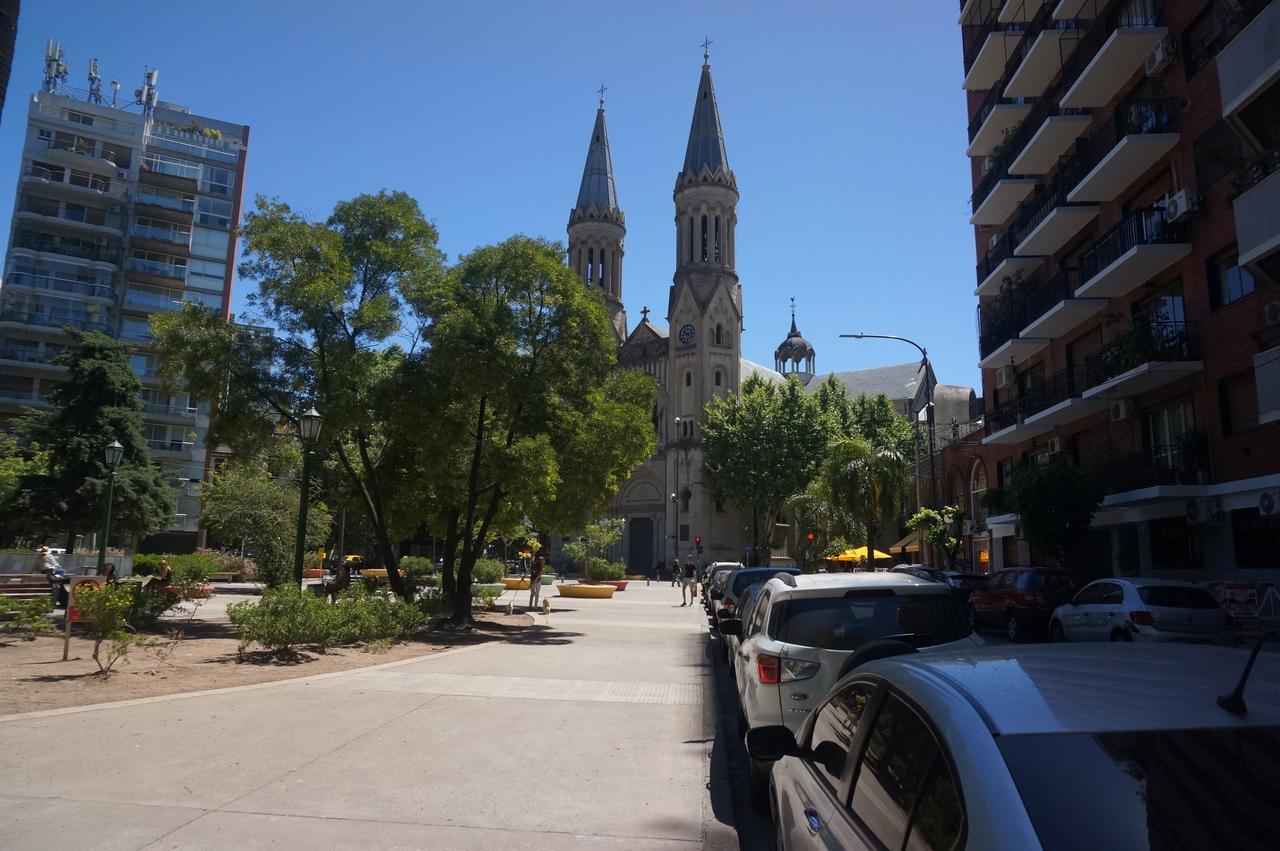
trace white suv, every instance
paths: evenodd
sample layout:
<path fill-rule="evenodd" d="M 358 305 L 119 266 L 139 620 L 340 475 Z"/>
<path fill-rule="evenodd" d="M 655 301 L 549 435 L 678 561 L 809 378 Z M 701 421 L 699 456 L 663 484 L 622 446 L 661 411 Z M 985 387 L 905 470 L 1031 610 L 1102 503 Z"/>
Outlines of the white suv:
<path fill-rule="evenodd" d="M 767 582 L 756 601 L 748 623 L 731 620 L 721 621 L 721 632 L 741 637 L 734 660 L 742 715 L 746 728 L 783 725 L 797 732 L 817 702 L 849 669 L 863 659 L 899 652 L 888 642 L 869 644 L 882 639 L 895 639 L 917 649 L 929 647 L 971 647 L 982 643 L 973 639 L 964 609 L 947 585 L 899 573 L 837 573 L 776 577 Z M 765 766 L 752 762 L 753 787 L 764 779 Z"/>

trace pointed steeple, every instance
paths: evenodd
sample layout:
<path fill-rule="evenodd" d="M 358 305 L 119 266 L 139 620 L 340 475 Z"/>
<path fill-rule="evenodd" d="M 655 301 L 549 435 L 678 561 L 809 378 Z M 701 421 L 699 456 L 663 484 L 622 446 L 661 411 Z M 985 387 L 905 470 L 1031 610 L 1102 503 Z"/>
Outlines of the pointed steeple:
<path fill-rule="evenodd" d="M 603 105 L 603 98 L 598 109 L 581 181 L 577 201 L 576 208 L 584 212 L 594 206 L 599 212 L 619 212 L 614 176 Z"/>
<path fill-rule="evenodd" d="M 729 171 L 728 161 L 709 63 L 703 64 L 697 93 L 682 173 L 697 175 L 705 167 L 713 173 L 722 170 Z"/>

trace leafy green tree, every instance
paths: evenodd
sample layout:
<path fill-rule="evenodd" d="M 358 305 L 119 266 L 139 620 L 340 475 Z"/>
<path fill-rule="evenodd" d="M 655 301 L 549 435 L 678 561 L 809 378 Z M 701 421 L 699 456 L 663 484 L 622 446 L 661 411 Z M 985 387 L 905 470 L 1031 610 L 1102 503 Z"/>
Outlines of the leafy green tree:
<path fill-rule="evenodd" d="M 0 509 L 6 516 L 5 526 L 13 528 L 13 513 L 10 509 L 24 480 L 33 477 L 46 475 L 49 468 L 48 452 L 34 444 L 24 447 L 15 436 L 7 432 L 0 432 Z"/>
<path fill-rule="evenodd" d="M 201 522 L 214 537 L 225 544 L 252 550 L 259 579 L 273 586 L 292 581 L 299 502 L 299 493 L 296 483 L 275 479 L 265 467 L 242 463 L 228 466 L 214 475 L 201 491 Z M 332 524 L 330 513 L 324 503 L 313 498 L 309 506 L 305 542 L 307 548 L 312 551 L 327 541 Z"/>
<path fill-rule="evenodd" d="M 326 222 L 310 222 L 281 201 L 259 197 L 241 228 L 245 257 L 238 272 L 258 286 L 249 297 L 247 318 L 260 324 L 256 327 L 230 325 L 210 311 L 189 305 L 181 314 L 155 316 L 151 324 L 165 375 L 182 380 L 196 397 L 221 399 L 209 432 L 210 442 L 226 443 L 238 452 L 252 454 L 273 441 L 281 430 L 293 431 L 299 415 L 314 404 L 324 420 L 317 455 L 331 455 L 348 497 L 361 509 L 372 529 L 378 555 L 393 589 L 403 597 L 409 594 L 397 570 L 395 539 L 417 527 L 421 518 L 396 514 L 394 498 L 418 485 L 399 464 L 407 457 L 399 449 L 407 436 L 387 429 L 405 357 L 419 345 L 427 318 L 422 309 L 427 294 L 444 271 L 444 257 L 437 247 L 437 231 L 408 194 L 383 192 L 338 203 Z M 417 418 L 401 418 L 399 425 L 409 432 L 432 432 L 431 401 L 418 396 Z"/>
<path fill-rule="evenodd" d="M 953 506 L 946 506 L 940 511 L 927 507 L 921 509 L 907 521 L 908 528 L 914 531 L 920 531 L 922 539 L 936 552 L 942 552 L 946 558 L 949 568 L 954 569 L 960 540 L 960 533 L 965 515 L 963 511 Z"/>
<path fill-rule="evenodd" d="M 68 550 L 74 545 L 76 535 L 97 530 L 101 521 L 107 477 L 104 449 L 114 438 L 124 446 L 122 461 L 115 471 L 111 531 L 115 540 L 145 536 L 164 529 L 175 510 L 175 494 L 151 459 L 142 435 L 141 383 L 130 367 L 128 346 L 100 333 L 72 331 L 73 346 L 58 356 L 58 362 L 68 367 L 67 379 L 51 391 L 49 410 L 28 412 L 17 424 L 17 431 L 48 454 L 48 469 L 23 476 L 10 505 L 16 521 L 28 532 L 41 535 L 65 532 Z"/>
<path fill-rule="evenodd" d="M 1018 514 L 1024 535 L 1032 547 L 1055 558 L 1063 567 L 1077 567 L 1076 560 L 1087 538 L 1089 527 L 1106 491 L 1095 476 L 1062 455 L 1056 455 L 1046 464 L 1027 464 L 1014 471 L 1010 487 L 1013 505 Z"/>
<path fill-rule="evenodd" d="M 753 375 L 743 383 L 740 392 L 713 399 L 706 406 L 701 438 L 705 469 L 714 495 L 750 513 L 752 526 L 751 564 L 759 565 L 769 558 L 774 522 L 787 499 L 806 488 L 818 470 L 830 435 L 830 426 L 816 402 L 793 377 L 784 383 L 772 383 Z"/>
<path fill-rule="evenodd" d="M 877 445 L 865 437 L 856 436 L 838 439 L 833 446 L 824 471 L 835 509 L 842 518 L 842 526 L 851 540 L 863 540 L 870 550 L 874 546 L 878 531 L 897 515 L 908 488 L 907 461 L 893 445 Z"/>
<path fill-rule="evenodd" d="M 407 361 L 397 398 L 399 420 L 422 421 L 424 407 L 431 407 L 430 429 L 418 428 L 419 442 L 407 446 L 408 465 L 419 470 L 418 485 L 407 495 L 416 515 L 432 517 L 445 534 L 443 588 L 452 597 L 454 622 L 471 620 L 469 587 L 475 562 L 495 533 L 509 536 L 523 532 L 526 518 L 538 529 L 565 535 L 599 514 L 619 485 L 655 448 L 650 416 L 655 388 L 642 372 L 617 370 L 614 339 L 602 302 L 564 265 L 561 245 L 518 236 L 466 256 L 431 291 L 426 312 L 432 321 L 425 337 L 428 347 Z M 409 431 L 409 425 L 395 425 L 394 432 Z"/>

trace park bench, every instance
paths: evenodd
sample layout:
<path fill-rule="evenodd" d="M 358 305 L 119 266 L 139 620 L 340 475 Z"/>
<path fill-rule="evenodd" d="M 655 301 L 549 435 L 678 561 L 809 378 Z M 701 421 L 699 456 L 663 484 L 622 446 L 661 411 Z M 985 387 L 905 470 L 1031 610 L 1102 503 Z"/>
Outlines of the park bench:
<path fill-rule="evenodd" d="M 26 574 L 0 574 L 0 596 L 23 600 L 38 599 L 42 597 L 48 598 L 51 593 L 51 586 L 46 576 L 42 574 L 24 573 Z"/>

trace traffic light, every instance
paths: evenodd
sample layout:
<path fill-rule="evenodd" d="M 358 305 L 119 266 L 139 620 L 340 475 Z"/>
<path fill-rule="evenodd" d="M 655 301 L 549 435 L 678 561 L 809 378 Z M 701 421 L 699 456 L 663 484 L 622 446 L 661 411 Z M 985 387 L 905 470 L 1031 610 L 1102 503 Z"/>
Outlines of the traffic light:
<path fill-rule="evenodd" d="M 815 534 L 811 532 L 807 533 L 806 538 L 809 542 L 813 542 L 815 539 Z"/>
<path fill-rule="evenodd" d="M 702 540 L 701 536 L 695 536 L 694 541 L 697 553 L 701 555 L 703 551 Z"/>

